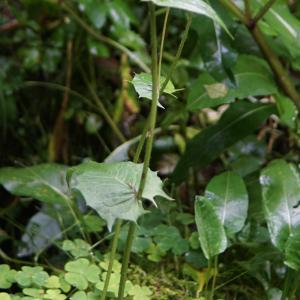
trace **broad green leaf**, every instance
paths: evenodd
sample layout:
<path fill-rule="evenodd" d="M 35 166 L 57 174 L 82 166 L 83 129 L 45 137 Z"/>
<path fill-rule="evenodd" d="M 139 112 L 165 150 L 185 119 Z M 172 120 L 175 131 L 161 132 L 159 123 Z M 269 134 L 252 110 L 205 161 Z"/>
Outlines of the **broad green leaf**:
<path fill-rule="evenodd" d="M 242 178 L 238 175 L 232 172 L 226 172 L 214 177 L 209 183 L 206 188 L 205 193 L 205 197 L 209 199 L 221 223 L 225 229 L 227 234 L 232 234 L 236 233 L 241 230 L 245 222 L 247 216 L 248 204 L 248 197 L 246 187 Z"/>
<path fill-rule="evenodd" d="M 40 164 L 32 167 L 20 168 L 9 167 L 0 169 L 0 184 L 4 186 L 4 188 L 14 195 L 31 197 L 35 199 L 49 203 L 57 203 L 65 205 L 68 200 L 66 178 L 66 166 L 55 164 Z"/>
<path fill-rule="evenodd" d="M 68 174 L 70 177 L 70 188 L 74 191 L 78 191 L 84 198 L 89 206 L 96 210 L 101 217 L 106 220 L 107 224 L 110 229 L 117 218 L 121 219 L 130 220 L 136 222 L 139 216 L 145 213 L 142 203 L 138 202 L 136 197 L 140 182 L 143 166 L 142 164 L 135 164 L 131 162 L 109 163 L 103 163 L 90 162 L 71 168 Z M 149 169 L 142 198 L 147 199 L 155 204 L 154 197 L 161 196 L 170 199 L 162 189 L 162 183 L 156 172 L 154 172 Z"/>
<path fill-rule="evenodd" d="M 214 208 L 212 203 L 209 199 L 205 197 L 197 196 L 195 204 L 195 218 L 198 231 L 199 235 L 200 244 L 203 252 L 206 258 L 209 259 L 225 251 L 227 244 L 227 239 L 224 228 Z"/>
<path fill-rule="evenodd" d="M 228 96 L 228 91 L 225 96 L 218 97 L 212 98 L 209 96 L 206 86 L 213 86 L 219 83 L 209 74 L 210 73 L 205 72 L 200 75 L 196 81 L 194 81 L 190 87 L 187 100 L 187 109 L 191 111 L 197 111 L 206 108 L 219 106 L 219 105 L 233 102 L 234 98 Z"/>
<path fill-rule="evenodd" d="M 228 31 L 224 23 L 220 18 L 213 8 L 203 0 L 184 0 L 186 1 L 178 0 L 142 0 L 145 1 L 150 1 L 159 6 L 174 8 L 175 8 L 188 11 L 194 13 L 207 16 L 219 24 L 228 32 Z"/>
<path fill-rule="evenodd" d="M 296 229 L 293 230 L 286 243 L 285 248 L 285 264 L 294 269 L 298 271 L 300 270 L 300 250 L 299 252 L 300 246 L 300 226 L 298 225 Z"/>
<path fill-rule="evenodd" d="M 294 234 L 294 230 L 300 226 L 300 213 L 299 209 L 300 193 L 300 177 L 298 172 L 293 165 L 289 164 L 283 160 L 274 160 L 261 172 L 260 181 L 262 187 L 263 203 L 265 215 L 271 239 L 274 245 L 282 251 L 285 251 L 286 244 L 289 238 L 289 245 L 293 244 L 292 237 Z"/>
<path fill-rule="evenodd" d="M 218 83 L 212 76 L 207 73 L 201 74 L 197 80 L 191 85 L 187 103 L 187 109 L 193 111 L 201 110 L 201 109 L 209 107 L 214 107 L 219 105 L 233 102 L 236 99 L 243 99 L 252 96 L 261 96 L 273 94 L 277 92 L 276 84 L 272 78 L 269 68 L 262 59 L 260 59 L 254 56 L 246 55 L 241 55 L 233 69 L 232 69 L 235 81 L 234 86 L 227 77 L 224 79 L 224 83 Z"/>
<path fill-rule="evenodd" d="M 273 39 L 275 35 L 280 42 L 283 48 L 288 50 L 288 51 L 293 58 L 299 57 L 300 45 L 300 21 L 294 16 L 289 7 L 287 1 L 276 1 L 264 16 L 264 20 L 262 28 L 265 34 L 271 35 Z M 267 0 L 254 0 L 253 5 L 258 9 L 259 9 L 266 4 Z M 277 52 L 279 47 L 277 43 L 276 48 Z"/>
<path fill-rule="evenodd" d="M 260 127 L 271 114 L 276 113 L 276 108 L 272 105 L 266 104 L 252 103 L 244 101 L 239 101 L 239 102 L 232 104 L 226 112 L 222 116 L 218 123 L 202 131 L 187 143 L 186 150 L 176 167 L 171 179 L 176 183 L 182 182 L 186 178 L 189 167 L 195 167 L 202 168 L 206 166 L 218 157 L 224 150 L 252 133 Z"/>
<path fill-rule="evenodd" d="M 208 95 L 211 99 L 215 99 L 222 98 L 226 96 L 228 92 L 228 88 L 225 84 L 221 83 L 213 83 L 215 84 L 204 85 L 206 91 Z"/>
<path fill-rule="evenodd" d="M 133 77 L 132 83 L 134 87 L 140 98 L 144 98 L 152 100 L 152 78 L 151 74 L 147 73 L 138 73 L 140 74 L 135 74 L 134 79 Z M 177 91 L 176 90 L 172 82 L 170 80 L 163 92 L 174 96 L 173 93 Z M 162 85 L 165 80 L 165 79 L 162 75 L 160 78 L 160 84 Z M 163 106 L 159 103 L 158 102 L 158 106 L 163 108 Z"/>
<path fill-rule="evenodd" d="M 105 2 L 94 0 L 79 0 L 79 9 L 86 15 L 89 20 L 95 27 L 95 28 L 99 29 L 105 24 L 107 11 L 107 6 Z"/>

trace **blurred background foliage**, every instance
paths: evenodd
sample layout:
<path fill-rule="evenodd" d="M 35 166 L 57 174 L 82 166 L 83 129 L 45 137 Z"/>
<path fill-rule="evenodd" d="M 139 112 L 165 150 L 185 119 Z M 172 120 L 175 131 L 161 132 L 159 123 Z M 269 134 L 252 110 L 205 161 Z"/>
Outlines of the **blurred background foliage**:
<path fill-rule="evenodd" d="M 187 299 L 202 289 L 207 262 L 201 252 L 193 218 L 194 195 L 203 192 L 206 185 L 213 176 L 227 169 L 235 171 L 245 180 L 250 199 L 249 214 L 245 228 L 231 240 L 233 245 L 224 255 L 221 262 L 220 297 L 227 299 L 276 299 L 278 282 L 284 281 L 283 264 L 279 258 L 281 254 L 271 246 L 262 214 L 259 180 L 260 169 L 271 159 L 281 157 L 298 164 L 300 159 L 299 121 L 296 107 L 272 70 L 249 30 L 218 1 L 210 0 L 211 4 L 225 23 L 232 37 L 206 16 L 194 15 L 189 33 L 182 55 L 172 76 L 172 82 L 177 90 L 174 95 L 164 94 L 159 101 L 166 108 L 159 110 L 156 137 L 151 165 L 164 178 L 172 174 L 185 183 L 174 193 L 177 203 L 158 202 L 162 211 L 152 208 L 152 213 L 142 216 L 133 249 L 134 255 L 131 278 L 135 279 L 143 268 L 151 272 L 144 283 L 155 287 L 157 299 Z M 149 18 L 146 4 L 136 0 L 79 0 L 69 1 L 47 0 L 1 0 L 0 8 L 0 165 L 25 167 L 45 162 L 55 162 L 73 166 L 88 158 L 97 161 L 126 159 L 133 156 L 132 146 L 136 144 L 135 138 L 143 131 L 149 109 L 149 101 L 139 98 L 131 82 L 136 73 L 149 71 L 150 64 L 149 45 Z M 72 217 L 50 205 L 11 195 L 1 189 L 0 234 L 1 249 L 10 256 L 56 264 L 67 259 L 52 237 L 78 238 L 79 231 L 76 226 L 68 229 L 72 224 Z M 296 89 L 300 88 L 300 2 L 278 0 L 260 21 L 260 27 L 269 46 L 278 57 Z M 171 9 L 163 56 L 162 75 L 167 74 L 186 25 L 186 12 Z M 100 253 L 108 252 L 109 235 L 102 222 L 81 203 L 84 215 L 84 225 L 91 243 L 104 238 Z M 262 103 L 274 104 L 270 110 L 256 115 L 254 108 Z M 254 16 L 267 1 L 255 0 L 250 4 Z M 157 7 L 158 29 L 163 27 L 165 8 Z M 192 144 L 191 139 L 208 128 L 211 132 Z M 232 125 L 238 117 L 253 113 L 253 119 L 242 119 L 238 126 Z M 127 225 L 124 225 L 119 248 L 123 250 Z M 211 141 L 213 134 L 225 128 L 226 132 Z M 200 170 L 188 170 L 188 166 L 199 166 Z M 234 1 L 242 10 L 244 1 Z M 166 278 L 157 280 L 166 270 Z M 32 225 L 38 224 L 38 235 Z M 164 292 L 158 292 L 160 283 Z M 211 148 L 202 147 L 210 142 Z M 50 232 L 45 232 L 46 223 Z"/>

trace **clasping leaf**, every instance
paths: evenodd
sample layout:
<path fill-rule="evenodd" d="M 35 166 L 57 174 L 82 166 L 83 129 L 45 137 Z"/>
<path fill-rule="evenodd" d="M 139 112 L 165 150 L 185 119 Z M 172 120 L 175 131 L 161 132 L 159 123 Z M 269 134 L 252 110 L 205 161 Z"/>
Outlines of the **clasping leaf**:
<path fill-rule="evenodd" d="M 139 216 L 145 213 L 142 203 L 137 199 L 137 194 L 139 187 L 143 166 L 142 164 L 136 164 L 131 162 L 105 163 L 88 162 L 76 167 L 71 168 L 68 173 L 69 183 L 71 190 L 80 193 L 84 198 L 87 204 L 98 212 L 101 217 L 106 220 L 109 229 L 111 229 L 113 224 L 117 218 L 136 222 Z M 154 172 L 149 169 L 144 190 L 141 198 L 150 200 L 155 205 L 154 197 L 158 195 L 171 200 L 162 189 L 162 183 L 156 172 Z"/>

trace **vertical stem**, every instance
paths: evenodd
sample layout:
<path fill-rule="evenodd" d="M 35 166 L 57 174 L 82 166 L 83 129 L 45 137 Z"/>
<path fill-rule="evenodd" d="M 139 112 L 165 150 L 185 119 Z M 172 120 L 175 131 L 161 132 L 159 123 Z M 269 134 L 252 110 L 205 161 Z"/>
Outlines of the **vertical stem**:
<path fill-rule="evenodd" d="M 149 5 L 150 13 L 151 35 L 152 62 L 152 97 L 151 108 L 149 118 L 149 128 L 148 137 L 146 145 L 145 155 L 142 173 L 139 188 L 136 199 L 139 203 L 140 202 L 145 185 L 149 165 L 151 157 L 152 148 L 153 142 L 153 138 L 156 121 L 157 113 L 157 107 L 159 92 L 159 81 L 158 66 L 157 43 L 157 35 L 156 22 L 155 9 L 154 4 L 150 3 Z M 123 300 L 127 276 L 128 263 L 129 261 L 132 244 L 136 228 L 136 224 L 131 221 L 129 228 L 123 260 L 122 264 L 120 284 L 119 285 L 118 300 Z"/>
<path fill-rule="evenodd" d="M 130 222 L 129 227 L 124 253 L 123 254 L 122 264 L 121 273 L 121 277 L 119 285 L 118 298 L 118 300 L 123 300 L 125 289 L 127 277 L 127 273 L 130 256 L 132 245 L 134 238 L 136 229 L 136 225 L 134 222 Z"/>
<path fill-rule="evenodd" d="M 147 65 L 133 52 L 127 48 L 123 45 L 112 39 L 108 37 L 104 36 L 96 31 L 90 26 L 80 17 L 77 15 L 70 5 L 68 5 L 66 1 L 65 1 L 61 4 L 63 9 L 67 11 L 82 28 L 86 30 L 89 34 L 99 41 L 107 44 L 125 53 L 130 57 L 132 61 L 136 63 L 140 68 L 146 72 L 149 72 L 149 69 Z"/>
<path fill-rule="evenodd" d="M 79 67 L 82 74 L 83 79 L 88 88 L 90 93 L 94 100 L 94 102 L 103 116 L 105 120 L 110 126 L 113 131 L 117 137 L 122 143 L 126 142 L 126 139 L 122 133 L 119 129 L 117 125 L 112 118 L 99 97 L 96 91 L 93 87 L 80 64 L 79 63 Z"/>
<path fill-rule="evenodd" d="M 245 6 L 245 14 L 248 20 L 252 19 L 251 18 L 251 7 L 250 0 L 244 0 Z"/>
<path fill-rule="evenodd" d="M 167 85 L 170 80 L 173 73 L 177 65 L 178 61 L 181 56 L 182 52 L 183 49 L 188 36 L 189 31 L 192 21 L 192 15 L 190 12 L 188 15 L 187 23 L 184 31 L 182 37 L 181 41 L 176 54 L 175 59 L 172 64 L 164 82 L 163 83 L 161 88 L 160 89 L 160 94 L 162 94 Z"/>
<path fill-rule="evenodd" d="M 109 285 L 110 280 L 114 261 L 116 253 L 118 241 L 119 240 L 120 232 L 122 224 L 122 220 L 118 220 L 116 223 L 115 227 L 115 231 L 111 247 L 111 250 L 109 262 L 107 273 L 105 280 L 104 287 L 101 296 L 101 300 L 105 300 L 106 298 L 107 292 Z M 137 148 L 133 161 L 135 163 L 137 163 L 139 159 L 144 143 L 146 138 L 148 126 L 148 119 L 144 128 L 143 132 L 138 145 Z M 127 262 L 127 266 L 129 261 L 129 257 L 128 255 Z M 134 238 L 134 232 L 130 234 Z M 130 245 L 132 244 L 132 241 L 129 241 Z M 127 249 L 130 246 L 126 246 Z M 131 250 L 131 245 L 130 248 Z M 129 231 L 128 234 L 129 235 Z"/>
<path fill-rule="evenodd" d="M 264 17 L 264 15 L 268 12 L 271 7 L 276 1 L 277 0 L 271 0 L 267 2 L 261 9 L 254 18 L 253 21 L 255 23 L 257 23 L 260 19 Z"/>
<path fill-rule="evenodd" d="M 167 8 L 164 21 L 162 33 L 160 48 L 159 58 L 158 69 L 158 73 L 160 76 L 161 72 L 162 58 L 163 54 L 164 44 L 166 33 L 167 24 L 170 10 L 170 8 Z"/>
<path fill-rule="evenodd" d="M 289 96 L 296 106 L 299 112 L 300 110 L 300 97 L 293 83 L 284 67 L 275 53 L 266 40 L 263 34 L 257 25 L 251 21 L 249 22 L 243 12 L 239 9 L 235 3 L 230 0 L 221 0 L 219 1 L 241 21 L 245 25 L 246 25 L 264 55 L 270 66 L 274 74 L 277 78 L 286 94 Z"/>
<path fill-rule="evenodd" d="M 281 63 L 277 56 L 269 45 L 266 41 L 264 36 L 260 29 L 256 26 L 251 32 L 256 42 L 269 63 L 271 68 L 277 77 L 278 80 L 288 96 L 292 99 L 299 112 L 300 110 L 300 97 L 295 87 L 288 74 Z"/>
<path fill-rule="evenodd" d="M 213 260 L 214 260 L 213 267 L 213 276 L 211 292 L 211 300 L 215 299 L 214 298 L 214 294 L 216 285 L 216 280 L 218 272 L 218 256 L 215 256 Z"/>
<path fill-rule="evenodd" d="M 110 256 L 109 263 L 105 280 L 103 289 L 100 300 L 105 300 L 106 298 L 107 292 L 109 285 L 111 275 L 114 261 L 118 243 L 122 222 L 119 218 L 116 223 L 114 233 L 115 233 L 113 239 L 111 246 L 111 251 Z"/>

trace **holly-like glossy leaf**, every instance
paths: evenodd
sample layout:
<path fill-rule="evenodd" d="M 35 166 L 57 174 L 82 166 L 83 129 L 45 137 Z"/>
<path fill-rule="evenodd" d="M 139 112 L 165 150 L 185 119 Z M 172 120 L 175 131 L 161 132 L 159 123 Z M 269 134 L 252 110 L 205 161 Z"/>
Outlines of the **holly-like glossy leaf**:
<path fill-rule="evenodd" d="M 262 187 L 263 203 L 265 215 L 271 239 L 274 245 L 282 251 L 285 251 L 287 241 L 290 239 L 288 244 L 290 245 L 294 243 L 292 240 L 294 232 L 300 225 L 300 212 L 299 208 L 300 194 L 300 177 L 298 172 L 292 164 L 288 164 L 286 161 L 278 159 L 273 161 L 265 168 L 263 170 L 260 177 L 260 182 Z"/>
<path fill-rule="evenodd" d="M 138 73 L 140 74 L 135 74 L 134 79 L 133 77 L 132 83 L 134 87 L 140 98 L 152 99 L 152 75 L 148 73 Z M 177 91 L 171 81 L 169 81 L 163 92 L 174 96 L 173 93 Z M 160 78 L 160 85 L 164 84 L 165 79 L 162 75 Z M 158 102 L 158 106 L 163 108 L 163 106 L 159 103 Z"/>
<path fill-rule="evenodd" d="M 197 196 L 195 203 L 195 219 L 199 235 L 199 239 L 202 250 L 206 258 L 209 259 L 225 251 L 227 244 L 227 239 L 225 231 L 223 226 L 210 199 L 205 197 Z"/>
<path fill-rule="evenodd" d="M 226 172 L 214 177 L 209 183 L 206 188 L 205 197 L 210 200 L 219 219 L 228 234 L 232 234 L 236 233 L 241 230 L 245 222 L 247 216 L 248 204 L 248 197 L 246 187 L 242 178 L 238 175 L 232 172 Z"/>
<path fill-rule="evenodd" d="M 175 8 L 206 16 L 210 18 L 219 24 L 228 32 L 228 31 L 224 23 L 213 8 L 203 0 L 184 0 L 186 1 L 178 0 L 142 0 L 145 1 L 150 1 L 159 6 L 174 8 Z"/>
<path fill-rule="evenodd" d="M 186 150 L 176 167 L 171 179 L 176 183 L 180 183 L 186 178 L 189 168 L 192 167 L 202 168 L 206 166 L 218 157 L 224 150 L 252 133 L 261 126 L 270 115 L 276 112 L 276 108 L 272 105 L 266 104 L 252 103 L 244 101 L 240 101 L 231 105 L 227 111 L 222 116 L 218 123 L 202 131 L 193 138 L 187 143 Z"/>
<path fill-rule="evenodd" d="M 0 184 L 4 186 L 4 188 L 14 195 L 31 197 L 37 200 L 49 203 L 57 203 L 65 205 L 68 200 L 66 177 L 66 171 L 67 167 L 59 164 L 40 164 L 32 167 L 20 168 L 9 167 L 0 169 Z"/>
<path fill-rule="evenodd" d="M 96 210 L 101 217 L 106 220 L 107 224 L 110 229 L 117 218 L 126 220 L 137 221 L 138 217 L 145 212 L 141 203 L 137 199 L 137 192 L 139 188 L 143 166 L 142 164 L 137 164 L 130 162 L 108 163 L 103 163 L 89 162 L 70 169 L 69 176 L 70 188 L 74 191 L 79 192 L 84 198 L 89 206 Z M 149 169 L 142 198 L 147 199 L 155 204 L 154 197 L 161 196 L 170 199 L 162 189 L 162 183 L 156 172 L 154 172 Z"/>

